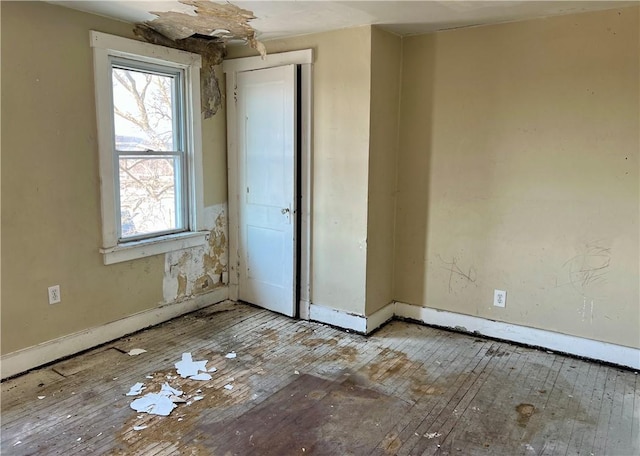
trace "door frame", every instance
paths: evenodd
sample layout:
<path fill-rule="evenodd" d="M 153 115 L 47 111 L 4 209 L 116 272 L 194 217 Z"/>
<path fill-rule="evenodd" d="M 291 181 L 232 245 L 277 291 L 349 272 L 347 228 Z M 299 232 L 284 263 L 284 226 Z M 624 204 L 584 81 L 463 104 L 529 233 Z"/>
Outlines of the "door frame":
<path fill-rule="evenodd" d="M 229 299 L 238 301 L 239 293 L 239 254 L 238 250 L 239 228 L 239 200 L 238 175 L 239 169 L 237 139 L 237 110 L 236 105 L 237 73 L 294 64 L 300 66 L 301 74 L 299 94 L 300 123 L 299 127 L 300 141 L 299 161 L 301 195 L 294 195 L 300 198 L 300 233 L 298 258 L 300 275 L 298 280 L 299 298 L 297 313 L 299 318 L 309 320 L 309 309 L 311 301 L 311 228 L 312 174 L 312 75 L 313 53 L 312 49 L 271 54 L 264 57 L 248 57 L 223 61 L 223 71 L 226 77 L 227 155 L 229 244 L 228 262 L 229 266 Z"/>

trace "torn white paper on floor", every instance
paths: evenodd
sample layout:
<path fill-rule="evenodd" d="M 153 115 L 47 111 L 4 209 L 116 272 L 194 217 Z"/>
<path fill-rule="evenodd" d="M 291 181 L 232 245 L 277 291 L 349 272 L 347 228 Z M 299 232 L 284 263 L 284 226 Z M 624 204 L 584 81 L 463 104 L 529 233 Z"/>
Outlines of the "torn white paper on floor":
<path fill-rule="evenodd" d="M 182 360 L 174 364 L 176 368 L 178 374 L 183 378 L 189 378 L 198 375 L 199 371 L 207 372 L 206 366 L 207 360 L 199 361 L 193 361 L 191 353 L 182 353 Z"/>
<path fill-rule="evenodd" d="M 154 393 L 149 393 L 144 396 L 133 401 L 130 405 L 131 408 L 137 411 L 155 415 L 168 416 L 176 406 L 167 395 Z"/>
<path fill-rule="evenodd" d="M 237 356 L 235 352 L 230 352 L 225 355 L 225 358 L 229 359 L 233 359 Z"/>
<path fill-rule="evenodd" d="M 142 392 L 145 388 L 143 383 L 138 382 L 130 388 L 129 392 L 126 393 L 127 396 L 135 396 L 141 394 Z"/>
<path fill-rule="evenodd" d="M 193 399 L 193 401 L 199 401 L 205 398 L 202 396 L 195 396 L 191 399 Z"/>
<path fill-rule="evenodd" d="M 229 384 L 227 384 L 223 387 L 228 390 L 232 390 L 233 389 L 233 385 Z"/>
<path fill-rule="evenodd" d="M 129 356 L 136 356 L 147 352 L 146 350 L 138 348 L 131 349 L 128 353 Z"/>
<path fill-rule="evenodd" d="M 133 426 L 133 430 L 136 431 L 138 431 L 146 429 L 149 426 L 145 425 L 139 425 L 137 426 Z"/>

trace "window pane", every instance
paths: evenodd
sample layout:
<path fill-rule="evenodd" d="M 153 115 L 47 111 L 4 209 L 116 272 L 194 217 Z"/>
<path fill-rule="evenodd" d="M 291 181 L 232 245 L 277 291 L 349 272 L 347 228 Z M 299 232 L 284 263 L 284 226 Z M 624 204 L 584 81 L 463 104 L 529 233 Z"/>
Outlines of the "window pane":
<path fill-rule="evenodd" d="M 174 131 L 174 123 L 175 101 L 173 96 L 175 80 L 173 76 L 160 75 L 141 71 L 118 68 L 113 68 L 112 79 L 113 88 L 115 143 L 117 150 L 128 151 L 144 151 L 148 150 L 161 151 L 179 150 L 175 143 L 176 135 Z"/>
<path fill-rule="evenodd" d="M 122 238 L 143 236 L 152 233 L 168 231 L 177 231 L 184 228 L 180 190 L 180 157 L 142 156 L 124 156 L 119 159 L 121 234 Z"/>

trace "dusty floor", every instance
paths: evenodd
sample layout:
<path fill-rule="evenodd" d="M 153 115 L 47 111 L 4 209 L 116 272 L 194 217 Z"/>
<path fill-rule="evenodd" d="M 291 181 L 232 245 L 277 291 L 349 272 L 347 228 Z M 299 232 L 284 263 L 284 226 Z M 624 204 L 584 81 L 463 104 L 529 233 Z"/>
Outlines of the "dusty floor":
<path fill-rule="evenodd" d="M 208 308 L 2 384 L 2 455 L 46 454 L 181 455 L 309 455 L 427 454 L 450 455 L 640 455 L 640 383 L 636 373 L 568 357 L 397 321 L 368 337 L 350 334 L 319 324 L 297 321 L 246 305 L 227 303 Z M 179 404 L 166 418 L 134 412 L 128 405 L 136 398 L 124 396 L 136 382 L 144 382 L 147 392 L 157 392 L 164 381 L 181 390 L 191 403 Z M 174 365 L 184 352 L 192 352 L 194 360 L 208 359 L 207 367 L 217 367 L 209 382 L 177 377 Z M 144 348 L 147 352 L 134 357 L 126 354 L 132 348 Z M 228 352 L 236 352 L 237 358 L 225 358 Z M 134 426 L 148 426 L 136 431 Z"/>

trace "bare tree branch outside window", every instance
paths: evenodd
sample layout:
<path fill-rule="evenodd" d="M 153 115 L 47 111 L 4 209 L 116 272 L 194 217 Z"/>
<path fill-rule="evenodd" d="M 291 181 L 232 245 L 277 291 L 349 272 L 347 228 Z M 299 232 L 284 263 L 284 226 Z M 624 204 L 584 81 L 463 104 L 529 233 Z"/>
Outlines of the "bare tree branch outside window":
<path fill-rule="evenodd" d="M 179 155 L 171 156 L 154 155 L 148 151 L 170 152 L 179 149 L 174 143 L 177 135 L 174 129 L 174 121 L 175 103 L 172 96 L 174 77 L 140 71 L 113 67 L 113 87 L 115 138 L 117 151 L 146 151 L 143 155 L 119 155 L 120 201 L 121 227 L 123 237 L 139 236 L 150 233 L 174 230 L 181 227 L 176 208 L 177 204 L 176 186 L 181 169 L 181 160 Z"/>

